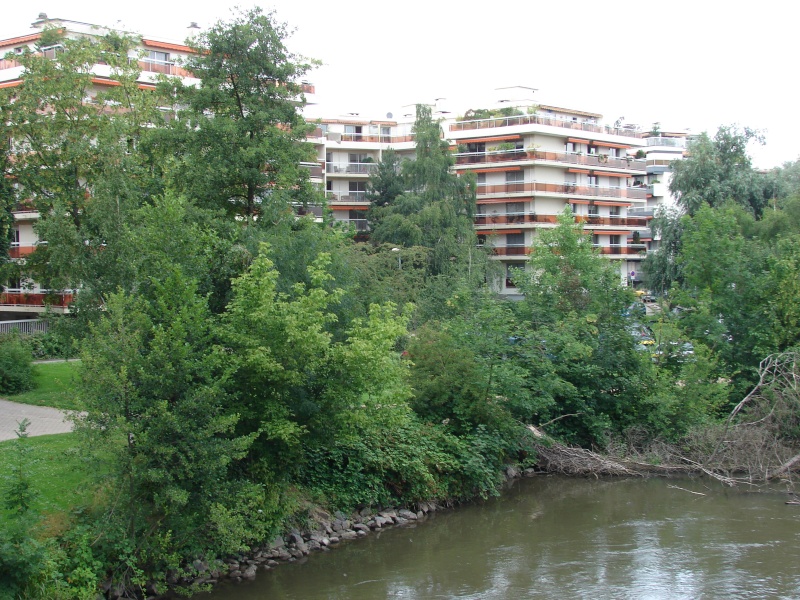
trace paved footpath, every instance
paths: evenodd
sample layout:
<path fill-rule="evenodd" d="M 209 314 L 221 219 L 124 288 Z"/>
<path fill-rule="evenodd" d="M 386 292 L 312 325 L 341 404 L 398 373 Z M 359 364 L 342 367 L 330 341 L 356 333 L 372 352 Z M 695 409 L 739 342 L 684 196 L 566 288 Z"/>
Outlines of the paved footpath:
<path fill-rule="evenodd" d="M 26 418 L 30 421 L 27 431 L 30 436 L 36 436 L 71 432 L 73 427 L 72 422 L 65 419 L 66 412 L 53 408 L 29 405 L 4 400 L 0 400 L 0 441 L 15 439 L 19 422 Z"/>

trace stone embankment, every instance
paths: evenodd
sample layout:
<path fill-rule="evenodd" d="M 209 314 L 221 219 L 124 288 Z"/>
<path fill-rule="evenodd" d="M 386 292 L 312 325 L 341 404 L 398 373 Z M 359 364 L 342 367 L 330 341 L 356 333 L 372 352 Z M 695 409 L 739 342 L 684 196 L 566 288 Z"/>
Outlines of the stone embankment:
<path fill-rule="evenodd" d="M 425 520 L 433 513 L 446 507 L 436 502 L 420 502 L 412 510 L 405 508 L 389 508 L 378 510 L 365 508 L 348 516 L 338 511 L 332 515 L 316 506 L 308 511 L 312 525 L 305 531 L 294 529 L 264 545 L 254 548 L 248 553 L 209 563 L 199 560 L 194 561 L 191 568 L 197 573 L 196 577 L 179 579 L 175 576 L 167 579 L 172 586 L 187 586 L 214 585 L 226 579 L 236 582 L 255 578 L 258 571 L 269 570 L 281 564 L 301 560 L 313 552 L 327 552 L 343 542 L 364 537 L 373 532 L 396 526 L 409 526 Z M 510 465 L 503 473 L 507 482 L 522 476 L 531 477 L 538 473 L 533 469 L 520 470 Z"/>

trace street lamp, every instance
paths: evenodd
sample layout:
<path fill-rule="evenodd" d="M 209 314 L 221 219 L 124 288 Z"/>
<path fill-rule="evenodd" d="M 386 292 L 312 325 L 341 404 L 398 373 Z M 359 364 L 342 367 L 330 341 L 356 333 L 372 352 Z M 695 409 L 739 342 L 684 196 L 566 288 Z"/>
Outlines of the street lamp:
<path fill-rule="evenodd" d="M 400 249 L 396 247 L 393 247 L 391 251 L 393 252 L 397 252 L 398 254 L 398 269 L 401 270 L 402 268 L 402 258 L 400 253 Z"/>

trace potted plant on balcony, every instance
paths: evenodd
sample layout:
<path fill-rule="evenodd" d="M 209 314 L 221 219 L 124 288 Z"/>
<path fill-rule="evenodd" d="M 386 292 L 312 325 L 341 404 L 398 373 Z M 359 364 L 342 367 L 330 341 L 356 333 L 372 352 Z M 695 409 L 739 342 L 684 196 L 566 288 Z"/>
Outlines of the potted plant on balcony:
<path fill-rule="evenodd" d="M 601 154 L 599 155 L 598 156 L 598 162 L 601 163 L 607 163 L 609 158 L 608 154 Z"/>
<path fill-rule="evenodd" d="M 646 154 L 644 150 L 640 149 L 636 151 L 635 158 L 638 159 L 644 159 L 646 156 Z"/>

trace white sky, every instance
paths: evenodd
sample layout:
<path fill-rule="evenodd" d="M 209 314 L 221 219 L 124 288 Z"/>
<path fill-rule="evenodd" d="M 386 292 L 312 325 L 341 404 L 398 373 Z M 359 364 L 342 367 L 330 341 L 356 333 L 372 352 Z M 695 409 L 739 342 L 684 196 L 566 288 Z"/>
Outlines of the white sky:
<path fill-rule="evenodd" d="M 316 85 L 318 106 L 314 112 L 336 117 L 352 111 L 372 119 L 412 112 L 406 105 L 442 98 L 437 106 L 461 114 L 465 108 L 479 108 L 509 92 L 494 92 L 495 88 L 514 85 L 538 88 L 533 98 L 537 102 L 602 113 L 609 124 L 620 117 L 648 128 L 657 120 L 665 130 L 715 131 L 720 124 L 739 124 L 763 130 L 767 139 L 766 147 L 751 146 L 755 167 L 769 168 L 800 157 L 797 107 L 800 89 L 795 63 L 800 4 L 794 0 L 763 0 L 759 2 L 695 0 L 666 2 L 582 0 L 512 0 L 496 4 L 465 0 L 403 0 L 392 2 L 376 0 L 274 0 L 257 3 L 297 30 L 286 44 L 291 51 L 321 60 L 325 64 L 307 77 Z M 181 41 L 191 20 L 203 26 L 230 17 L 230 5 L 211 1 L 114 2 L 94 0 L 37 0 L 31 3 L 7 1 L 0 23 L 0 39 L 26 33 L 40 11 L 55 17 L 124 28 L 155 36 Z M 253 0 L 241 0 L 241 7 L 253 6 Z"/>

